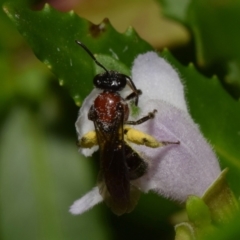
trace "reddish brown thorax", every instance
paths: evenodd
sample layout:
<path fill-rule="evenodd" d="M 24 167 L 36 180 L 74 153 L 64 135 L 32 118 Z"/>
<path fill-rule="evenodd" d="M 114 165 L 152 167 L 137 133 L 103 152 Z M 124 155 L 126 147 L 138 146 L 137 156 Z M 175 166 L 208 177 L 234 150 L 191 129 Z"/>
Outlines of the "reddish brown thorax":
<path fill-rule="evenodd" d="M 124 102 L 122 98 L 119 94 L 118 92 L 105 91 L 101 93 L 100 93 L 94 102 L 94 108 L 97 115 L 98 122 L 99 121 L 103 123 L 110 124 L 114 122 L 119 113 L 119 106 L 122 105 L 123 107 L 124 117 L 124 121 L 128 121 L 127 120 L 129 116 L 129 110 L 128 105 Z"/>

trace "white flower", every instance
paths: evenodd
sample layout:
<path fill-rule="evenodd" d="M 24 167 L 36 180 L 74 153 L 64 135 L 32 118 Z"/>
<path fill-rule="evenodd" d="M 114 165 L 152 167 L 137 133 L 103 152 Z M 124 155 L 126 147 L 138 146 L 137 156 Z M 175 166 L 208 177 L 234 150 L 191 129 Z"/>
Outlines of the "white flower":
<path fill-rule="evenodd" d="M 193 121 L 187 110 L 187 105 L 184 96 L 184 87 L 177 73 L 170 64 L 153 52 L 140 55 L 135 59 L 132 70 L 132 78 L 137 88 L 141 89 L 143 93 L 139 98 L 139 107 L 141 111 L 139 116 L 133 120 L 138 119 L 155 109 L 157 110 L 155 118 L 139 125 L 135 126 L 137 129 L 154 137 L 159 141 L 168 141 L 173 142 L 180 141 L 179 145 L 174 144 L 155 149 L 139 145 L 131 144 L 131 147 L 139 153 L 148 162 L 149 166 L 146 174 L 130 183 L 136 186 L 144 192 L 153 190 L 165 197 L 184 202 L 189 195 L 202 196 L 206 190 L 218 176 L 220 173 L 220 169 L 218 161 L 211 147 L 204 138 L 201 133 L 198 126 Z M 87 114 L 94 100 L 100 91 L 95 88 L 90 95 L 86 98 L 80 111 L 79 117 L 76 123 L 76 127 L 79 139 L 85 134 L 94 129 L 93 122 L 88 120 Z M 70 212 L 74 214 L 80 214 L 92 207 L 103 200 L 96 187 L 71 206 Z M 86 156 L 91 155 L 97 148 L 92 149 L 81 149 L 80 151 Z M 126 95 L 127 90 L 121 94 Z"/>

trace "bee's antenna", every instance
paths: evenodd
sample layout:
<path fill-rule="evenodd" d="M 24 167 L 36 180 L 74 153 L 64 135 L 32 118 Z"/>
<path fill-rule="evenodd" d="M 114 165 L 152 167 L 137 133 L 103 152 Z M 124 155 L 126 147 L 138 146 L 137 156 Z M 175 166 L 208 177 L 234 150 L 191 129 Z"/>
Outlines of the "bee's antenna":
<path fill-rule="evenodd" d="M 90 50 L 81 42 L 77 40 L 74 41 L 79 45 L 88 53 L 98 66 L 99 66 L 103 69 L 108 73 L 108 71 L 103 65 L 99 63 Z"/>

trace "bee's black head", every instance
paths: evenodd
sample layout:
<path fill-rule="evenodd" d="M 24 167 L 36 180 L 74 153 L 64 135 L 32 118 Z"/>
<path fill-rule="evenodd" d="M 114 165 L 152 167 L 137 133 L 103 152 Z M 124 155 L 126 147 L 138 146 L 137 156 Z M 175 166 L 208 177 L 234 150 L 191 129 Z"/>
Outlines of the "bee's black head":
<path fill-rule="evenodd" d="M 127 83 L 127 81 L 130 81 L 130 83 L 133 89 L 136 90 L 136 88 L 131 79 L 127 77 L 126 75 L 119 73 L 115 71 L 110 71 L 105 68 L 101 63 L 99 63 L 91 51 L 81 42 L 77 40 L 74 41 L 85 50 L 95 62 L 96 64 L 102 68 L 106 72 L 96 75 L 93 80 L 93 84 L 96 86 L 94 87 L 105 90 L 118 91 L 122 90 L 126 85 Z"/>
<path fill-rule="evenodd" d="M 126 86 L 127 82 L 126 76 L 115 71 L 109 71 L 102 73 L 95 76 L 93 80 L 93 82 L 96 88 L 102 89 L 105 90 L 119 91 L 123 89 Z"/>

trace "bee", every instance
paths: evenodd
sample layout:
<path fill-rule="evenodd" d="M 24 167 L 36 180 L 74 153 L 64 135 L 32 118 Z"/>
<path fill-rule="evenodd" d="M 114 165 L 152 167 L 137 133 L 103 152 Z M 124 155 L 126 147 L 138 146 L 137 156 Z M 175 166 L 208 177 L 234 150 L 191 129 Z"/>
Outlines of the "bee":
<path fill-rule="evenodd" d="M 100 169 L 98 177 L 98 183 L 99 191 L 105 202 L 116 215 L 121 215 L 132 211 L 137 203 L 140 196 L 140 192 L 138 188 L 131 184 L 131 181 L 139 178 L 146 173 L 148 166 L 147 162 L 135 151 L 129 146 L 128 141 L 152 147 L 169 144 L 171 142 L 159 142 L 149 135 L 142 133 L 127 126 L 141 124 L 153 118 L 157 111 L 154 110 L 144 117 L 136 121 L 129 121 L 129 107 L 127 101 L 133 100 L 135 105 L 138 106 L 139 97 L 142 93 L 141 90 L 137 89 L 134 83 L 130 77 L 116 71 L 108 70 L 100 63 L 97 60 L 89 49 L 81 42 L 76 39 L 76 43 L 82 47 L 91 57 L 97 65 L 101 67 L 104 71 L 94 77 L 93 82 L 96 88 L 103 90 L 95 99 L 88 113 L 88 119 L 94 122 L 95 130 L 84 135 L 78 142 L 79 147 L 90 148 L 95 145 L 99 145 L 100 153 Z M 120 91 L 124 89 L 128 85 L 132 91 L 128 96 L 124 98 L 120 95 Z"/>

